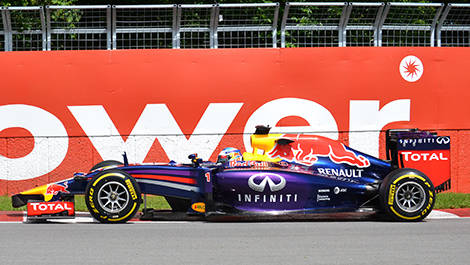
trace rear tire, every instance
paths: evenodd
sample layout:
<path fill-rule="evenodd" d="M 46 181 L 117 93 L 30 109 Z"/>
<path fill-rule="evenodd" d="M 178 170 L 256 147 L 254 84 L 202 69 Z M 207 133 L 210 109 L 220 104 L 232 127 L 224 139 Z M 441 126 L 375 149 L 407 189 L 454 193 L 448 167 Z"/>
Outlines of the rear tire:
<path fill-rule="evenodd" d="M 418 170 L 412 169 L 404 168 L 402 169 L 398 169 L 390 173 L 386 176 L 379 189 L 380 203 L 383 210 L 390 219 L 397 221 L 421 221 L 432 211 L 435 201 L 435 192 L 433 184 L 427 176 Z"/>
<path fill-rule="evenodd" d="M 123 165 L 123 163 L 119 161 L 113 160 L 105 160 L 93 166 L 90 170 L 91 171 L 102 168 L 114 166 Z"/>
<path fill-rule="evenodd" d="M 131 219 L 139 209 L 142 200 L 140 188 L 133 177 L 123 171 L 114 169 L 115 170 L 107 170 L 98 174 L 88 183 L 85 194 L 85 200 L 88 210 L 95 219 L 102 223 L 124 223 Z"/>

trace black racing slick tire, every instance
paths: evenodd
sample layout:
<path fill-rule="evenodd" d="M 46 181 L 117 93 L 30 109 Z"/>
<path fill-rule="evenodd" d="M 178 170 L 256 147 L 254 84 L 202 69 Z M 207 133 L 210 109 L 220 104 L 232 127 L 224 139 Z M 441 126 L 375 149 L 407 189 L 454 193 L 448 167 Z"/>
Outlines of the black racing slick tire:
<path fill-rule="evenodd" d="M 131 219 L 138 210 L 142 201 L 140 188 L 133 177 L 121 170 L 111 169 L 102 172 L 96 175 L 87 185 L 85 193 L 85 200 L 88 210 L 95 219 L 102 223 L 124 223 Z"/>
<path fill-rule="evenodd" d="M 421 221 L 432 211 L 435 201 L 435 192 L 433 184 L 427 176 L 418 170 L 412 169 L 405 168 L 399 169 L 393 171 L 386 176 L 380 187 L 379 192 L 381 207 L 386 214 L 391 220 L 400 221 Z"/>
<path fill-rule="evenodd" d="M 113 160 L 106 160 L 101 162 L 100 162 L 92 167 L 90 170 L 91 171 L 93 171 L 97 169 L 108 167 L 120 165 L 123 165 L 123 163 L 119 161 Z"/>

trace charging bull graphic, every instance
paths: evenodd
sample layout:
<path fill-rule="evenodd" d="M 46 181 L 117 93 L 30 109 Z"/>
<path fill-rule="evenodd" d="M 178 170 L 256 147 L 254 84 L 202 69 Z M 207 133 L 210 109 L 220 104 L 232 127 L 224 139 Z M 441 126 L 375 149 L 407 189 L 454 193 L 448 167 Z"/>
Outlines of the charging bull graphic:
<path fill-rule="evenodd" d="M 286 134 L 281 136 L 272 150 L 267 155 L 273 159 L 281 159 L 293 162 L 297 162 L 303 164 L 311 166 L 318 160 L 318 157 L 329 157 L 330 160 L 338 164 L 342 163 L 361 168 L 369 167 L 370 163 L 368 159 L 361 155 L 357 155 L 352 151 L 348 150 L 342 143 L 325 137 L 314 135 Z"/>
<path fill-rule="evenodd" d="M 44 194 L 49 195 L 57 195 L 59 192 L 68 193 L 70 192 L 66 189 L 68 188 L 67 183 L 64 183 L 64 185 L 58 184 L 52 183 L 54 184 L 50 184 L 47 186 L 46 193 Z"/>

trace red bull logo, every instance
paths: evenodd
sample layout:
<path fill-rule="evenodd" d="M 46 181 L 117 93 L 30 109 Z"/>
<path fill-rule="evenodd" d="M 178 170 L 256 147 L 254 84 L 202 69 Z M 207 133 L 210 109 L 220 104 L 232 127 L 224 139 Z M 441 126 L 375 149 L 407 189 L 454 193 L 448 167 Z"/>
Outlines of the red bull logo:
<path fill-rule="evenodd" d="M 67 183 L 64 183 L 64 185 L 57 184 L 53 183 L 55 184 L 49 184 L 47 187 L 46 191 L 46 195 L 57 195 L 59 192 L 68 193 L 70 192 L 66 189 L 68 188 Z"/>
<path fill-rule="evenodd" d="M 337 141 L 325 137 L 313 135 L 285 134 L 280 138 L 288 139 L 294 141 L 289 144 L 276 144 L 272 150 L 267 155 L 274 159 L 278 158 L 311 166 L 317 161 L 319 157 L 329 157 L 330 160 L 337 164 L 341 164 L 341 163 L 362 168 L 370 166 L 370 161 L 362 155 L 357 155 L 352 151 L 346 149 L 345 145 Z"/>

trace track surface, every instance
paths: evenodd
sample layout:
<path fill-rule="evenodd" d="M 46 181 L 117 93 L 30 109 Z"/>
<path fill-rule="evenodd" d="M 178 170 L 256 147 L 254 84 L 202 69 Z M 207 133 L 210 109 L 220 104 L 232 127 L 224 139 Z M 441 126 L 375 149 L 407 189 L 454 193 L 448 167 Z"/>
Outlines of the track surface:
<path fill-rule="evenodd" d="M 92 223 L 78 224 L 34 224 L 6 223 L 0 224 L 0 259 L 2 264 L 205 264 L 382 264 L 468 264 L 470 257 L 470 217 L 461 219 L 433 220 L 417 223 L 401 223 L 361 221 L 355 222 L 306 222 L 254 223 L 206 223 L 202 222 L 142 223 L 115 225 L 108 225 Z"/>

